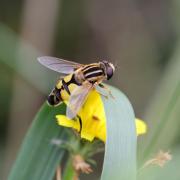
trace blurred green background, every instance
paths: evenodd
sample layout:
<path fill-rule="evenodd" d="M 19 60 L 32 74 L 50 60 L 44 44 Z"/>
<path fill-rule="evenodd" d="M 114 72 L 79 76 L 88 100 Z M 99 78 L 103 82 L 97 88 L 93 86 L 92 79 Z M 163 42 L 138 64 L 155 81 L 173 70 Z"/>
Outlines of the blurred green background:
<path fill-rule="evenodd" d="M 140 164 L 149 156 L 161 149 L 170 150 L 179 145 L 180 128 L 178 107 L 180 107 L 180 102 L 179 98 L 180 90 L 180 55 L 179 38 L 180 32 L 179 24 L 180 17 L 178 13 L 180 9 L 180 5 L 178 0 L 167 1 L 161 0 L 114 0 L 110 1 L 106 0 L 81 0 L 77 1 L 63 0 L 16 0 L 12 1 L 8 0 L 0 0 L 0 179 L 6 179 L 14 161 L 23 138 L 33 118 L 58 78 L 58 74 L 42 67 L 37 61 L 37 56 L 47 55 L 54 56 L 86 64 L 104 59 L 111 61 L 118 67 L 113 78 L 109 83 L 121 89 L 129 98 L 134 108 L 136 116 L 146 120 L 149 127 L 149 131 L 147 135 L 139 138 L 138 157 Z M 99 160 L 97 173 L 91 175 L 94 179 L 100 176 L 102 155 L 95 158 Z"/>

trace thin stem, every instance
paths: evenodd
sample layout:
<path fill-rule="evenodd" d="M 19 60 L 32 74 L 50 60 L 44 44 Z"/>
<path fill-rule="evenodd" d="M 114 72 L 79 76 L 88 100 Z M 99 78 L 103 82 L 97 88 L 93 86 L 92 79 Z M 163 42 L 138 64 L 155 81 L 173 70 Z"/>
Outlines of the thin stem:
<path fill-rule="evenodd" d="M 166 124 L 168 121 L 170 116 L 173 111 L 173 110 L 176 105 L 176 104 L 178 101 L 180 89 L 180 81 L 177 85 L 171 98 L 167 105 L 166 110 L 165 110 L 161 120 L 159 124 L 154 132 L 153 137 L 152 137 L 150 142 L 144 153 L 145 157 L 147 157 L 150 153 L 154 147 L 158 140 L 159 134 L 159 132 L 161 132 L 163 128 Z"/>
<path fill-rule="evenodd" d="M 74 180 L 74 177 L 76 177 L 76 173 L 72 165 L 72 157 L 70 156 L 67 161 L 64 172 L 63 176 L 63 180 Z"/>

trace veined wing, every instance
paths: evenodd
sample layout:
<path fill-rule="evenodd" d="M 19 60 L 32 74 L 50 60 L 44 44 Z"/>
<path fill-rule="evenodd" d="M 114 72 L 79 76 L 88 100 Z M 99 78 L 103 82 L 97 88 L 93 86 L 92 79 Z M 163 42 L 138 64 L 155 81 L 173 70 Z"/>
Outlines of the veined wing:
<path fill-rule="evenodd" d="M 85 82 L 82 86 L 78 86 L 72 93 L 70 97 L 69 104 L 68 104 L 66 112 L 66 116 L 71 119 L 73 119 L 75 117 L 82 106 L 87 98 L 88 94 L 93 87 L 93 85 L 91 83 L 87 82 Z"/>
<path fill-rule="evenodd" d="M 48 56 L 44 56 L 42 57 L 38 57 L 38 61 L 43 65 L 48 68 L 57 72 L 65 74 L 70 74 L 74 72 L 74 71 L 80 67 L 84 66 L 81 64 L 70 61 L 69 61 L 62 59 L 57 58 Z"/>

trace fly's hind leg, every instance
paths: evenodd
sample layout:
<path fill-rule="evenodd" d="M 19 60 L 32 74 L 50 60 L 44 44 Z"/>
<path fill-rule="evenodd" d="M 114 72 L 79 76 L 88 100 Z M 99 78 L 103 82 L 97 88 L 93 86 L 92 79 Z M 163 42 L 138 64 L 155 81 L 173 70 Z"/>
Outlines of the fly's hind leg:
<path fill-rule="evenodd" d="M 107 91 L 107 95 L 108 93 L 110 97 L 114 99 L 116 98 L 112 95 L 112 94 L 110 89 L 105 85 L 101 83 L 100 82 L 99 87 L 100 87 Z"/>
<path fill-rule="evenodd" d="M 108 95 L 106 95 L 101 92 L 97 89 L 96 90 L 99 94 L 107 99 L 108 99 Z"/>
<path fill-rule="evenodd" d="M 101 90 L 101 89 L 97 87 L 101 87 L 102 88 L 100 85 L 102 81 L 103 80 L 100 80 L 94 83 L 94 87 L 98 93 L 107 99 L 108 99 L 108 95 L 104 94 Z"/>

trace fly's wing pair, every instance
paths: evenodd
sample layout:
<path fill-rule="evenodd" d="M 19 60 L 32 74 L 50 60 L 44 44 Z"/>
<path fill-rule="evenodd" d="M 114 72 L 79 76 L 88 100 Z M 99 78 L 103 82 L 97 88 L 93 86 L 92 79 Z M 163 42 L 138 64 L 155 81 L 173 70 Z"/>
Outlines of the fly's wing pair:
<path fill-rule="evenodd" d="M 93 87 L 93 85 L 92 84 L 88 82 L 84 82 L 83 85 L 79 86 L 75 89 L 74 90 L 71 95 L 70 98 L 68 106 L 67 105 L 66 115 L 68 118 L 73 119 L 77 114 L 80 109 L 84 103 L 86 99 L 88 94 Z M 62 59 L 57 58 L 53 57 L 45 56 L 43 57 L 39 57 L 38 60 L 41 64 L 50 69 L 60 73 L 66 74 L 70 74 L 74 72 L 77 69 L 85 65 L 77 63 L 70 61 L 69 61 Z"/>
<path fill-rule="evenodd" d="M 72 93 L 70 98 L 68 108 L 67 106 L 66 114 L 68 118 L 73 119 L 77 114 L 82 106 L 86 100 L 89 93 L 92 90 L 93 86 L 93 85 L 87 81 L 86 80 L 82 86 L 78 86 Z"/>
<path fill-rule="evenodd" d="M 70 61 L 69 61 L 62 59 L 57 58 L 48 56 L 42 56 L 44 57 L 39 57 L 38 60 L 41 64 L 50 69 L 63 74 L 70 74 L 72 73 L 77 69 L 83 66 L 84 66 L 84 65 Z"/>

